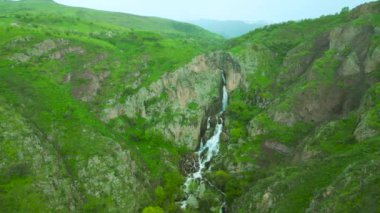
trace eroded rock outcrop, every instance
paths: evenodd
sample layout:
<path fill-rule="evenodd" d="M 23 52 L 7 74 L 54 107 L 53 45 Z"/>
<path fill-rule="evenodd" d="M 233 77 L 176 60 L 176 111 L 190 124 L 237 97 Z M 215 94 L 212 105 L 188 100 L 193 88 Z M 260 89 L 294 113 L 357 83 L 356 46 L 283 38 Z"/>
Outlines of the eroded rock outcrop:
<path fill-rule="evenodd" d="M 110 108 L 104 110 L 103 120 L 108 121 L 116 117 L 124 114 L 132 118 L 141 116 L 148 120 L 155 121 L 154 128 L 168 138 L 179 144 L 184 144 L 190 148 L 195 149 L 198 143 L 202 122 L 204 122 L 205 113 L 208 109 L 215 101 L 220 104 L 222 75 L 224 73 L 226 80 L 227 89 L 231 91 L 237 88 L 242 80 L 242 76 L 239 63 L 229 54 L 224 52 L 216 52 L 195 57 L 192 62 L 181 68 L 173 72 L 165 74 L 157 81 L 146 87 L 141 88 L 134 94 L 127 97 L 124 104 L 116 105 Z"/>
<path fill-rule="evenodd" d="M 378 57 L 380 53 L 379 48 L 371 44 L 371 38 L 374 34 L 378 34 L 371 25 L 365 26 L 344 26 L 335 28 L 329 32 L 321 35 L 310 45 L 302 44 L 288 52 L 284 60 L 284 69 L 287 70 L 278 76 L 278 82 L 282 82 L 287 90 L 294 90 L 293 99 L 288 103 L 290 99 L 282 98 L 275 99 L 270 107 L 270 114 L 273 120 L 282 124 L 291 125 L 299 121 L 310 122 L 320 122 L 336 118 L 358 108 L 367 88 L 373 83 L 373 76 L 367 75 L 378 68 L 380 62 Z M 303 87 L 292 85 L 295 80 L 301 78 L 306 78 L 308 82 L 305 83 Z M 281 109 L 280 105 L 288 105 L 286 110 Z M 328 66 L 320 67 L 322 63 L 329 64 Z"/>
<path fill-rule="evenodd" d="M 342 51 L 346 49 L 347 48 L 351 48 L 355 50 L 356 51 L 364 51 L 365 48 L 368 44 L 370 37 L 370 36 L 373 32 L 373 28 L 370 26 L 353 26 L 349 25 L 351 26 L 340 27 L 336 28 L 330 32 L 330 36 L 329 38 L 330 42 L 329 47 L 330 49 L 334 49 Z"/>
<path fill-rule="evenodd" d="M 378 68 L 380 64 L 380 46 L 378 46 L 374 49 L 369 51 L 368 56 L 365 61 L 365 65 L 364 63 L 365 69 L 365 73 L 370 73 L 376 70 L 376 68 Z"/>
<path fill-rule="evenodd" d="M 300 119 L 309 122 L 320 122 L 337 116 L 343 113 L 342 110 L 344 98 L 344 91 L 336 86 L 326 87 L 321 86 L 317 89 L 311 89 L 304 91 L 297 96 L 295 102 L 295 111 Z"/>
<path fill-rule="evenodd" d="M 69 41 L 64 39 L 46 39 L 46 40 L 36 43 L 30 48 L 22 50 L 21 52 L 15 53 L 8 59 L 17 63 L 24 63 L 28 62 L 35 57 L 40 57 L 46 54 L 49 54 L 49 58 L 53 60 L 57 60 L 63 58 L 66 54 L 70 53 L 74 53 L 78 55 L 84 54 L 85 50 L 79 46 L 75 46 L 71 45 Z M 18 47 L 23 47 L 22 45 L 26 42 L 33 42 L 33 36 L 27 36 L 23 37 L 19 37 L 9 42 L 5 47 L 10 49 Z"/>
<path fill-rule="evenodd" d="M 62 162 L 58 152 L 54 149 L 54 145 L 47 141 L 41 138 L 41 133 L 35 131 L 21 115 L 17 113 L 9 106 L 3 104 L 0 98 L 0 119 L 7 122 L 0 122 L 0 141 L 1 145 L 0 154 L 0 171 L 6 176 L 2 176 L 3 184 L 7 183 L 7 179 L 17 177 L 21 180 L 26 177 L 33 178 L 33 184 L 27 184 L 23 186 L 19 186 L 17 190 L 25 190 L 24 197 L 18 199 L 28 199 L 30 195 L 27 191 L 31 191 L 34 193 L 40 193 L 41 199 L 46 200 L 45 206 L 56 211 L 75 211 L 79 205 L 83 202 L 80 197 L 80 193 L 77 188 L 76 184 L 70 179 L 68 171 L 65 168 L 65 164 Z"/>
<path fill-rule="evenodd" d="M 82 126 L 78 127 L 83 134 L 94 144 L 101 144 L 102 149 L 86 158 L 81 155 L 74 155 L 62 156 L 63 151 L 60 145 L 64 137 L 62 128 L 56 128 L 50 132 L 41 132 L 27 119 L 15 111 L 0 98 L 0 119 L 7 122 L 0 122 L 0 141 L 2 145 L 0 152 L 0 170 L 4 181 L 5 187 L 14 177 L 27 183 L 21 184 L 16 189 L 24 191 L 20 199 L 42 201 L 49 211 L 79 211 L 89 199 L 108 199 L 112 204 L 108 206 L 110 211 L 129 211 L 136 212 L 142 207 L 142 203 L 148 199 L 145 180 L 148 180 L 142 173 L 130 151 L 124 149 L 117 142 L 110 138 L 101 135 L 89 128 Z M 38 199 L 34 196 L 38 193 Z"/>
<path fill-rule="evenodd" d="M 380 85 L 378 82 L 375 86 L 368 91 L 359 110 L 359 111 L 363 113 L 360 117 L 357 123 L 356 129 L 353 133 L 353 135 L 357 141 L 361 142 L 376 135 L 380 134 L 380 127 L 376 124 L 380 119 L 380 107 L 375 105 L 380 101 Z"/>
<path fill-rule="evenodd" d="M 273 141 L 269 141 L 269 140 L 264 142 L 263 147 L 266 149 L 272 150 L 285 155 L 290 155 L 291 153 L 291 149 L 285 145 L 281 143 Z"/>
<path fill-rule="evenodd" d="M 93 99 L 97 94 L 101 86 L 102 81 L 106 79 L 110 73 L 109 71 L 99 72 L 101 73 L 95 73 L 89 70 L 87 70 L 83 72 L 75 72 L 69 73 L 65 76 L 64 81 L 64 83 L 71 83 L 72 85 L 72 95 L 76 98 L 82 101 L 87 102 L 93 100 Z"/>

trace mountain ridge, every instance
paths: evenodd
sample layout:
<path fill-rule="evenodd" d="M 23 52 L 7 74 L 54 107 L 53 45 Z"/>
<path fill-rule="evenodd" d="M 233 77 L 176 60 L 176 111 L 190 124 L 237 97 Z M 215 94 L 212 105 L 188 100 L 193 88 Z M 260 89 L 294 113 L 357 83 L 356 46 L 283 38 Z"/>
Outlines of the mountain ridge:
<path fill-rule="evenodd" d="M 0 100 L 0 208 L 8 212 L 19 211 L 48 212 L 58 210 L 62 211 L 193 212 L 268 212 L 272 211 L 315 212 L 379 211 L 380 190 L 379 186 L 380 96 L 379 88 L 380 72 L 380 5 L 379 1 L 362 5 L 354 9 L 317 19 L 283 23 L 263 27 L 237 38 L 225 41 L 214 34 L 180 24 L 180 31 L 170 25 L 158 29 L 160 21 L 142 18 L 131 24 L 122 25 L 130 16 L 84 9 L 75 9 L 54 4 L 49 12 L 45 3 L 38 4 L 28 0 L 23 9 L 15 5 L 23 2 L 0 2 Z M 190 183 L 188 200 L 183 190 L 186 176 L 199 168 L 195 151 L 210 138 L 222 118 L 224 130 L 220 133 L 219 152 L 206 166 L 201 183 Z M 228 105 L 224 113 L 220 113 L 225 86 L 228 93 Z M 181 209 L 179 203 L 187 199 L 187 209 Z M 78 12 L 87 13 L 87 17 L 78 17 Z M 107 20 L 96 21 L 105 15 Z"/>
<path fill-rule="evenodd" d="M 14 2 L 12 1 L 3 0 L 4 8 L 2 8 L 2 12 L 6 12 L 11 9 L 13 13 L 18 11 L 22 13 L 28 12 L 47 13 L 62 13 L 59 15 L 64 15 L 83 19 L 87 21 L 96 21 L 102 23 L 111 23 L 118 26 L 136 29 L 137 30 L 143 30 L 160 33 L 192 34 L 195 36 L 199 33 L 204 36 L 208 35 L 212 36 L 213 34 L 203 30 L 202 28 L 182 22 L 156 17 L 141 16 L 119 12 L 113 12 L 98 10 L 76 7 L 65 6 L 49 0 L 26 0 Z M 214 35 L 213 39 L 220 39 Z M 49 5 L 48 9 L 45 5 Z M 78 17 L 79 13 L 81 17 Z M 22 7 L 19 6 L 21 3 Z"/>

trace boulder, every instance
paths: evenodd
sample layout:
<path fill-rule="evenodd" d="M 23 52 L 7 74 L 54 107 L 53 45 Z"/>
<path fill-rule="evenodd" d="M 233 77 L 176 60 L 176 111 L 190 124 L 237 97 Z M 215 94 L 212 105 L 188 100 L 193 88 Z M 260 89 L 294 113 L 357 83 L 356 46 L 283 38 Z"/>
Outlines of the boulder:
<path fill-rule="evenodd" d="M 272 141 L 265 141 L 263 145 L 264 148 L 272 150 L 280 153 L 286 155 L 290 155 L 292 151 L 291 150 L 290 148 L 286 146 L 281 143 Z"/>

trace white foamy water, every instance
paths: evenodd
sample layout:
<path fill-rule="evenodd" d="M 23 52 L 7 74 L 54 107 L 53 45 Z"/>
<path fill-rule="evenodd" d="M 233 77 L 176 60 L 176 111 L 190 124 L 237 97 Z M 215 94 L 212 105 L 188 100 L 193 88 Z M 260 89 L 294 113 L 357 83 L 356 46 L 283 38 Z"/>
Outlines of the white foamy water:
<path fill-rule="evenodd" d="M 223 86 L 223 92 L 222 107 L 222 112 L 224 112 L 228 104 L 228 95 L 226 86 Z"/>
<path fill-rule="evenodd" d="M 200 146 L 198 150 L 195 154 L 197 155 L 199 167 L 197 171 L 188 175 L 186 180 L 183 186 L 183 190 L 185 193 L 187 198 L 183 201 L 180 204 L 183 209 L 187 207 L 190 198 L 194 199 L 194 197 L 191 193 L 190 186 L 194 181 L 197 185 L 196 192 L 199 192 L 200 188 L 200 185 L 203 181 L 202 172 L 208 168 L 206 168 L 208 165 L 210 170 L 210 163 L 213 157 L 217 155 L 219 151 L 220 136 L 223 130 L 223 120 L 221 116 L 225 110 L 227 106 L 228 102 L 228 94 L 226 86 L 226 81 L 224 75 L 222 75 L 223 81 L 223 85 L 222 104 L 220 113 L 216 117 L 217 122 L 216 123 L 214 131 L 213 136 L 204 143 L 201 142 Z M 208 116 L 207 123 L 207 129 L 211 128 L 210 122 L 211 118 Z M 220 212 L 222 212 L 222 208 L 226 205 L 223 201 L 220 208 Z"/>

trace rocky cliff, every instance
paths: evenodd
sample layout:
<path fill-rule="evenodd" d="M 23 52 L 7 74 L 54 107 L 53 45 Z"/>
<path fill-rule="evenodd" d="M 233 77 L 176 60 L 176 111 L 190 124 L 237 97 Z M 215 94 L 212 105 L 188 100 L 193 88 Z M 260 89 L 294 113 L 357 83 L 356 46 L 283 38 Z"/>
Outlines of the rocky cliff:
<path fill-rule="evenodd" d="M 122 209 L 136 211 L 140 208 L 138 200 L 148 199 L 145 189 L 146 185 L 139 180 L 142 174 L 130 152 L 121 147 L 114 139 L 102 136 L 89 127 L 80 127 L 81 136 L 77 136 L 79 141 L 82 136 L 91 141 L 96 137 L 99 144 L 93 142 L 92 146 L 103 147 L 101 152 L 94 153 L 87 157 L 73 153 L 68 153 L 68 148 L 62 148 L 68 145 L 63 139 L 65 130 L 58 128 L 49 133 L 43 132 L 35 125 L 13 110 L 2 98 L 0 101 L 2 142 L 0 171 L 2 171 L 2 178 L 1 185 L 6 191 L 9 198 L 1 197 L 2 201 L 6 202 L 5 210 L 18 210 L 39 211 L 44 208 L 62 211 L 80 211 L 92 204 L 88 203 L 110 198 L 112 204 L 108 204 L 108 209 L 116 211 Z M 33 202 L 30 205 L 23 202 Z M 11 187 L 15 183 L 17 188 Z"/>
<path fill-rule="evenodd" d="M 164 75 L 158 80 L 146 87 L 142 87 L 132 95 L 127 96 L 125 102 L 104 110 L 104 120 L 107 121 L 115 118 L 121 115 L 125 115 L 131 118 L 141 117 L 154 124 L 152 128 L 161 133 L 169 139 L 175 142 L 179 146 L 184 145 L 191 149 L 195 149 L 199 142 L 201 126 L 205 126 L 207 111 L 218 111 L 221 104 L 221 95 L 222 75 L 226 76 L 226 83 L 228 91 L 233 91 L 240 85 L 243 80 L 241 69 L 238 63 L 230 54 L 223 52 L 215 52 L 209 54 L 197 56 L 190 63 L 179 69 Z"/>
<path fill-rule="evenodd" d="M 376 2 L 363 5 L 349 12 L 343 12 L 338 15 L 297 23 L 286 23 L 256 31 L 231 43 L 231 50 L 239 60 L 248 84 L 232 94 L 226 124 L 228 138 L 223 144 L 222 151 L 216 162 L 215 170 L 222 170 L 227 172 L 234 178 L 225 184 L 225 192 L 232 197 L 241 194 L 231 204 L 230 212 L 269 212 L 273 211 L 312 212 L 324 211 L 329 212 L 349 211 L 349 209 L 375 211 L 379 202 L 371 196 L 378 196 L 379 190 L 370 187 L 378 183 L 376 165 L 378 165 L 378 149 L 373 145 L 380 140 L 378 98 L 380 58 L 377 54 L 379 47 L 379 24 L 380 4 Z"/>
<path fill-rule="evenodd" d="M 0 1 L 0 45 L 2 50 L 0 57 L 0 209 L 6 212 L 35 212 L 68 211 L 83 212 L 87 211 L 138 212 L 155 200 L 155 187 L 174 188 L 173 195 L 181 183 L 181 177 L 176 166 L 180 150 L 160 137 L 154 137 L 155 149 L 151 149 L 152 140 L 148 137 L 142 141 L 126 135 L 133 130 L 122 128 L 116 132 L 112 125 L 101 121 L 102 111 L 116 104 L 111 101 L 120 100 L 120 96 L 134 100 L 133 94 L 125 89 L 133 88 L 139 91 L 146 87 L 148 92 L 161 97 L 170 96 L 171 100 L 178 99 L 172 109 L 184 110 L 199 93 L 186 88 L 188 84 L 198 83 L 193 79 L 187 82 L 178 80 L 175 75 L 169 75 L 168 81 L 159 80 L 167 71 L 179 69 L 196 56 L 206 52 L 221 41 L 220 37 L 192 25 L 168 20 L 105 12 L 63 6 L 48 0 L 27 0 L 23 1 Z M 217 97 L 218 87 L 212 88 L 221 77 L 216 78 L 219 61 L 213 65 L 204 57 L 205 62 L 193 65 L 206 66 L 200 68 L 199 72 L 209 72 L 216 82 L 211 85 L 204 86 L 209 94 L 214 89 Z M 152 118 L 158 108 L 141 107 L 129 102 L 129 113 L 136 109 L 143 110 Z M 187 117 L 188 124 L 182 126 L 190 128 L 197 118 Z M 169 130 L 179 135 L 178 125 L 174 123 Z M 183 131 L 188 135 L 195 134 L 192 129 Z M 181 78 L 191 78 L 191 74 L 181 74 Z M 154 101 L 151 97 L 147 97 L 143 102 Z M 173 197 L 168 205 L 173 206 L 175 197 Z M 200 113 L 194 102 L 195 114 Z M 198 103 L 206 104 L 205 97 Z M 196 73 L 198 68 L 188 68 Z M 167 94 L 162 91 L 172 88 Z M 177 85 L 181 85 L 180 89 L 176 89 Z"/>
<path fill-rule="evenodd" d="M 185 197 L 181 188 L 187 175 L 199 170 L 198 156 L 193 154 L 199 144 L 212 136 L 214 126 L 222 104 L 223 77 L 228 91 L 228 107 L 219 119 L 223 119 L 220 137 L 218 155 L 206 162 L 201 187 L 188 187 L 189 192 L 195 189 L 199 199 L 186 209 L 191 212 L 216 212 L 221 207 L 228 212 L 379 212 L 379 190 L 380 93 L 380 2 L 372 2 L 351 10 L 313 20 L 282 23 L 261 28 L 223 44 L 212 34 L 185 24 L 141 17 L 133 17 L 59 6 L 49 1 L 19 1 L 1 1 L 0 46 L 3 50 L 0 54 L 0 208 L 6 212 L 22 211 L 42 212 L 51 211 L 122 211 L 139 212 L 145 210 L 172 212 L 181 211 L 178 203 Z M 82 19 L 76 17 L 79 12 L 87 14 Z"/>

